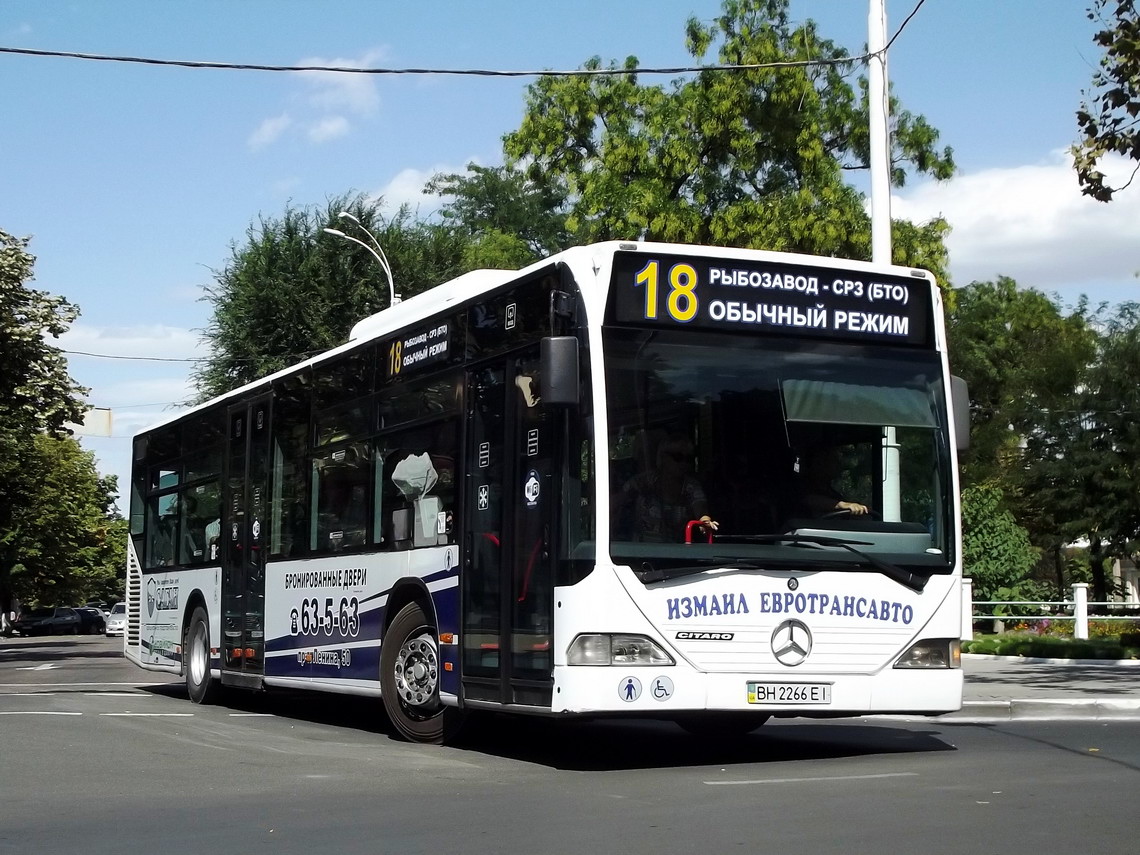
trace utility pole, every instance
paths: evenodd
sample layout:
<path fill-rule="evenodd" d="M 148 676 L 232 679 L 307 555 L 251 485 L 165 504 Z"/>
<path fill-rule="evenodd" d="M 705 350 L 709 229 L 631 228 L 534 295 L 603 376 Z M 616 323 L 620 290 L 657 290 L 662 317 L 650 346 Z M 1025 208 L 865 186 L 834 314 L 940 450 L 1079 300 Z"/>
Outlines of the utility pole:
<path fill-rule="evenodd" d="M 885 0 L 870 0 L 868 18 L 868 79 L 872 240 L 872 261 L 877 264 L 892 264 L 890 186 L 891 151 L 889 133 L 889 108 L 887 75 L 886 36 L 887 30 Z M 883 432 L 882 449 L 883 483 L 882 518 L 889 521 L 901 520 L 899 452 L 895 427 L 886 425 Z"/>
<path fill-rule="evenodd" d="M 886 42 L 886 19 L 885 0 L 870 0 L 868 20 L 868 50 L 871 55 L 868 61 L 868 78 L 872 237 L 872 262 L 888 265 L 892 260 L 890 190 L 890 156 Z"/>

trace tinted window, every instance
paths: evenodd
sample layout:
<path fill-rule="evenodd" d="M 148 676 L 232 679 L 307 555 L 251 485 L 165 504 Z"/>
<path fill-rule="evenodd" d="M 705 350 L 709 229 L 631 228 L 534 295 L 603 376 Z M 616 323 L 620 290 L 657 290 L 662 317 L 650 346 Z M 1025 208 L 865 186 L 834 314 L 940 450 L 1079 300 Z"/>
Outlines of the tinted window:
<path fill-rule="evenodd" d="M 367 443 L 359 443 L 338 449 L 313 461 L 313 494 L 314 510 L 311 523 L 311 549 L 316 552 L 335 552 L 363 547 L 367 542 L 371 473 L 371 457 Z"/>

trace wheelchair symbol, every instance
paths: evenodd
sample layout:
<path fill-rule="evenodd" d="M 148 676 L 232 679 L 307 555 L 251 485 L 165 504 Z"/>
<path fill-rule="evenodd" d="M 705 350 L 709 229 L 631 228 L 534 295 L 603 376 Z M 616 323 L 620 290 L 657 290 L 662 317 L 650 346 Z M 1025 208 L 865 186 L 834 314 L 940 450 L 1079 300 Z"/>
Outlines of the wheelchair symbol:
<path fill-rule="evenodd" d="M 674 688 L 672 680 L 664 675 L 653 680 L 651 692 L 654 699 L 663 702 L 668 700 L 673 696 Z"/>

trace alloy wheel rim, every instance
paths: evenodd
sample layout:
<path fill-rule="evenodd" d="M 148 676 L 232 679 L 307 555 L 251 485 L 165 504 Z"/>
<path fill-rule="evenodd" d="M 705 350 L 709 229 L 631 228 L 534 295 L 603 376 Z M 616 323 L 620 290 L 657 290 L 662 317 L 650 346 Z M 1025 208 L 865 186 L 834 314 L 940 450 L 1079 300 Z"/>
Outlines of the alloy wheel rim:
<path fill-rule="evenodd" d="M 421 709 L 434 704 L 438 685 L 438 650 L 434 639 L 429 633 L 423 632 L 418 635 L 410 636 L 402 645 L 397 656 L 394 668 L 397 692 L 402 702 L 408 706 Z"/>

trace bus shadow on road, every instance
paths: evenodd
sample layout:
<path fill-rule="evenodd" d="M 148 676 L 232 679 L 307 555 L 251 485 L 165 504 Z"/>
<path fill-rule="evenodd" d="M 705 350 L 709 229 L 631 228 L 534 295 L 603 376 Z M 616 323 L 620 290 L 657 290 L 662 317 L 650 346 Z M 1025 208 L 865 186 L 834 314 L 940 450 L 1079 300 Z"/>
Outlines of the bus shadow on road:
<path fill-rule="evenodd" d="M 837 722 L 771 721 L 752 733 L 718 738 L 700 737 L 687 733 L 671 722 L 649 720 L 567 721 L 497 717 L 493 720 L 477 721 L 465 731 L 454 747 L 561 769 L 580 771 L 611 771 L 711 765 L 734 765 L 948 751 L 956 750 L 936 732 L 859 721 Z"/>
<path fill-rule="evenodd" d="M 478 713 L 470 715 L 461 733 L 445 748 L 422 745 L 419 750 L 471 752 L 571 771 L 613 771 L 678 767 L 718 766 L 938 752 L 956 750 L 938 731 L 856 719 L 829 722 L 775 718 L 750 734 L 719 738 L 699 737 L 688 733 L 672 722 L 651 719 L 563 720 L 541 717 Z M 379 699 L 285 690 L 254 693 L 230 689 L 223 692 L 216 706 L 226 712 L 264 714 L 330 728 L 344 728 L 398 741 Z M 183 685 L 172 683 L 139 688 L 156 694 L 188 701 Z"/>
<path fill-rule="evenodd" d="M 395 731 L 390 726 L 379 698 L 375 698 L 286 689 L 275 689 L 268 691 L 251 691 L 223 687 L 215 701 L 207 706 L 234 713 L 267 715 L 325 726 L 348 728 L 359 731 L 386 735 Z M 162 696 L 183 701 L 193 709 L 184 684 L 179 681 L 163 684 L 139 687 L 144 690 Z"/>

